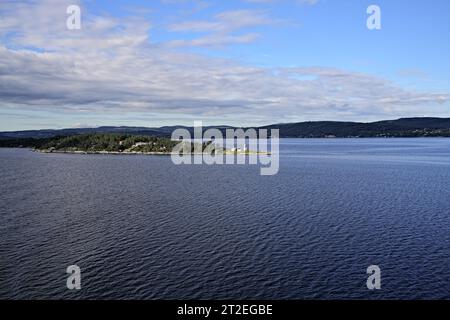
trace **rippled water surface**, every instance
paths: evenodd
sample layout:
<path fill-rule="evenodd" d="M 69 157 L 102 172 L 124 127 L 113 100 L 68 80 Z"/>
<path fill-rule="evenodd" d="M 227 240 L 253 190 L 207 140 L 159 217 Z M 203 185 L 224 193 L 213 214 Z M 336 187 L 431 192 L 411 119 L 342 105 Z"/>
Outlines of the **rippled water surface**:
<path fill-rule="evenodd" d="M 273 299 L 350 298 L 396 298 L 401 299 L 450 298 L 450 139 L 370 139 L 282 140 L 279 175 L 262 177 L 257 166 L 219 166 L 195 165 L 175 166 L 167 156 L 119 156 L 40 154 L 26 150 L 0 149 L 0 298 L 43 299 L 116 298 L 120 299 L 257 298 Z M 67 290 L 65 268 L 74 263 L 82 269 L 82 289 L 77 292 Z M 369 292 L 366 287 L 366 268 L 374 263 L 382 269 L 382 290 Z"/>

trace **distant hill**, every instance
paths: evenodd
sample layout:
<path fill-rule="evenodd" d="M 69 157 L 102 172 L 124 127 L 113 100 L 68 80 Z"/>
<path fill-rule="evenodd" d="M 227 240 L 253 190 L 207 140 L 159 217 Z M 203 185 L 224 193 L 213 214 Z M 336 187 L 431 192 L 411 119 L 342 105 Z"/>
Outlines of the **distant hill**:
<path fill-rule="evenodd" d="M 381 121 L 369 123 L 351 122 L 337 122 L 329 121 L 307 122 L 269 125 L 261 128 L 274 129 L 279 129 L 282 137 L 318 138 L 335 136 L 336 137 L 412 137 L 435 136 L 441 136 L 450 137 L 450 118 L 401 118 L 403 119 Z"/>
<path fill-rule="evenodd" d="M 13 139 L 22 138 L 49 138 L 59 136 L 68 136 L 84 134 L 97 133 L 117 133 L 141 135 L 159 136 L 163 136 L 167 135 L 171 131 L 163 129 L 165 127 L 159 128 L 131 127 L 123 127 L 103 126 L 105 127 L 91 128 L 82 128 L 60 129 L 53 130 L 53 129 L 34 130 L 30 130 L 9 132 L 0 132 L 0 138 L 9 138 Z"/>
<path fill-rule="evenodd" d="M 306 122 L 287 124 L 278 124 L 262 127 L 269 129 L 279 129 L 281 137 L 299 137 L 303 138 L 340 137 L 412 137 L 435 136 L 441 136 L 450 137 L 450 118 L 401 118 L 403 119 L 381 121 L 369 123 L 351 122 L 336 122 L 330 121 Z"/>
<path fill-rule="evenodd" d="M 91 128 L 80 128 L 58 129 L 27 130 L 22 131 L 0 132 L 0 139 L 23 139 L 32 138 L 37 139 L 67 136 L 100 133 L 114 133 L 123 134 L 142 135 L 160 137 L 170 137 L 173 131 L 179 128 L 184 128 L 193 133 L 193 127 L 177 126 L 165 126 L 157 128 L 141 127 L 133 127 L 121 126 L 117 127 L 113 126 L 101 126 L 103 127 Z M 225 129 L 234 127 L 226 126 L 214 126 L 214 128 L 220 128 Z M 204 127 L 205 130 L 212 127 Z"/>
<path fill-rule="evenodd" d="M 280 137 L 291 138 L 356 137 L 450 137 L 450 118 L 401 118 L 403 119 L 381 121 L 369 123 L 325 121 L 292 123 L 284 124 L 276 124 L 260 127 L 266 129 L 280 129 Z M 157 128 L 137 127 L 123 127 L 103 126 L 105 127 L 91 128 L 48 130 L 34 130 L 10 132 L 0 132 L 0 139 L 49 138 L 60 136 L 68 136 L 95 133 L 115 133 L 163 137 L 169 137 L 174 130 L 178 128 L 186 128 L 193 133 L 193 127 L 173 126 L 169 126 Z M 227 128 L 234 128 L 227 126 L 219 126 L 223 131 Z M 210 127 L 204 127 L 205 130 Z"/>

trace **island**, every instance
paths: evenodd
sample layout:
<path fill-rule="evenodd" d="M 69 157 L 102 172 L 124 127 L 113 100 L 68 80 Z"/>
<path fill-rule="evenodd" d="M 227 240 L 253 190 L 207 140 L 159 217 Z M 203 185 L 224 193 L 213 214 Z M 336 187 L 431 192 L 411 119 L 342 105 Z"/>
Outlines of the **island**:
<path fill-rule="evenodd" d="M 95 133 L 93 134 L 86 134 L 56 138 L 42 141 L 34 141 L 39 144 L 34 146 L 32 150 L 45 153 L 75 153 L 100 154 L 170 154 L 175 146 L 180 142 L 174 141 L 167 138 L 139 135 L 135 135 L 112 133 Z M 194 145 L 190 146 L 193 150 Z"/>
<path fill-rule="evenodd" d="M 233 154 L 247 155 L 256 154 L 262 154 L 262 152 L 252 151 L 246 148 L 233 148 L 229 150 L 216 145 L 211 141 L 200 143 L 184 141 L 176 141 L 163 137 L 114 133 L 93 133 L 68 136 L 61 136 L 46 138 L 24 138 L 0 140 L 0 147 L 7 148 L 26 148 L 31 149 L 36 152 L 47 153 L 95 154 L 147 155 L 171 155 L 175 147 L 181 143 L 185 144 L 178 153 L 182 154 L 185 152 L 189 154 L 197 154 L 199 149 L 203 153 L 228 155 Z M 270 154 L 266 152 L 263 154 Z"/>

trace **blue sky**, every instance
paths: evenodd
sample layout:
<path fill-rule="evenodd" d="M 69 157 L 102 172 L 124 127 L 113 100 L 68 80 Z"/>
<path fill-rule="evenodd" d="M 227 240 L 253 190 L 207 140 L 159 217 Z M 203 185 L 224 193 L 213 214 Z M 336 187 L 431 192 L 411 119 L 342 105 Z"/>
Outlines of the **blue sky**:
<path fill-rule="evenodd" d="M 412 116 L 450 116 L 450 2 L 445 0 L 418 1 L 312 0 L 242 0 L 222 1 L 206 0 L 116 1 L 96 0 L 76 1 L 41 0 L 0 4 L 0 130 L 112 125 L 157 126 L 171 124 L 192 124 L 195 119 L 210 124 L 257 125 L 270 123 L 312 120 L 344 120 L 365 121 Z M 82 30 L 65 30 L 66 6 L 74 2 L 82 8 Z M 381 30 L 368 30 L 366 8 L 374 3 L 381 8 Z"/>
<path fill-rule="evenodd" d="M 214 15 L 233 10 L 263 10 L 275 21 L 271 24 L 247 28 L 243 33 L 251 31 L 262 34 L 258 40 L 250 44 L 241 44 L 218 48 L 195 48 L 194 51 L 217 56 L 231 58 L 250 64 L 275 67 L 304 66 L 329 66 L 366 72 L 390 77 L 401 82 L 405 70 L 420 71 L 442 82 L 442 88 L 449 89 L 450 61 L 450 3 L 445 0 L 422 1 L 414 0 L 377 1 L 369 0 L 323 0 L 311 5 L 290 1 L 247 2 L 238 0 L 216 1 L 115 1 L 111 7 L 111 1 L 103 0 L 90 2 L 88 6 L 97 12 L 107 11 L 114 15 L 125 16 L 131 12 L 126 7 L 147 8 L 153 12 L 146 14 L 150 21 L 155 21 L 155 28 L 150 31 L 150 39 L 156 43 L 183 38 L 191 39 L 203 34 L 200 32 L 168 32 L 166 27 L 180 19 L 210 21 Z M 382 30 L 370 31 L 366 28 L 367 7 L 372 4 L 380 5 L 382 13 Z M 205 8 L 200 10 L 203 6 L 197 3 L 204 3 Z"/>

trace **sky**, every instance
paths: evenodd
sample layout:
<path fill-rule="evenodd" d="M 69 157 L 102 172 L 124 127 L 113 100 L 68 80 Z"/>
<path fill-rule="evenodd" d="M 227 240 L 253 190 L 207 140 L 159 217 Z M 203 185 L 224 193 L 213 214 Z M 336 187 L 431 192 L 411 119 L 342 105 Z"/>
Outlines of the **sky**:
<path fill-rule="evenodd" d="M 256 126 L 275 123 L 327 120 L 365 122 L 414 116 L 450 117 L 450 1 L 444 0 L 156 0 L 34 0 L 18 1 L 0 0 L 0 131 L 52 128 L 94 127 L 106 125 L 155 127 L 179 124 L 192 126 L 197 119 L 208 125 Z M 380 7 L 381 29 L 370 30 L 367 26 L 367 9 L 371 4 Z M 81 28 L 73 30 L 67 27 L 69 5 L 79 5 Z"/>

